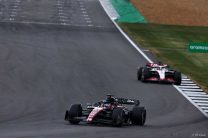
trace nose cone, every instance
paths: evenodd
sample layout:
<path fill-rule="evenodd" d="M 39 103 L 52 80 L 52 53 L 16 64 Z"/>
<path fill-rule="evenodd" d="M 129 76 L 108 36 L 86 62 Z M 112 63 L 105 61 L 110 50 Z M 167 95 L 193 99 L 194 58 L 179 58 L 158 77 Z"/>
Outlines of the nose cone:
<path fill-rule="evenodd" d="M 164 80 L 165 78 L 165 71 L 166 70 L 162 69 L 157 71 L 159 75 L 161 80 Z"/>

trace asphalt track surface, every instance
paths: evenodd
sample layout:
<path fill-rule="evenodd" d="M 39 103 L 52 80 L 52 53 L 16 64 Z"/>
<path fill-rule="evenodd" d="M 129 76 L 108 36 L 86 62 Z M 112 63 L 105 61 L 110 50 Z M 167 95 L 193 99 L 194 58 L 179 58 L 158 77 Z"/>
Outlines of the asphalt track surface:
<path fill-rule="evenodd" d="M 136 70 L 137 66 L 145 64 L 146 60 L 140 55 L 137 52 L 113 25 L 102 8 L 97 0 L 81 0 L 79 1 L 71 0 L 0 0 L 0 71 L 0 138 L 19 138 L 91 138 L 102 137 L 111 138 L 120 137 L 165 138 L 174 137 L 178 138 L 201 137 L 208 137 L 208 120 L 192 105 L 170 85 L 153 84 L 151 83 L 144 84 L 136 80 Z M 140 99 L 142 104 L 146 107 L 148 116 L 145 127 L 131 126 L 126 126 L 119 128 L 109 126 L 81 124 L 79 125 L 71 125 L 63 120 L 65 111 L 72 103 L 81 103 L 84 105 L 88 102 L 94 102 L 106 97 L 104 95 L 110 92 L 119 97 L 123 97 Z"/>

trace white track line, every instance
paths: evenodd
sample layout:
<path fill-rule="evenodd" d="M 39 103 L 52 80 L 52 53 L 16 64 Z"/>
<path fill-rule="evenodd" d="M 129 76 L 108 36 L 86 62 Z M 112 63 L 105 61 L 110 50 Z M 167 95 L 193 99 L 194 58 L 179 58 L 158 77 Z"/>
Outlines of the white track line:
<path fill-rule="evenodd" d="M 208 103 L 197 103 L 201 108 L 204 107 L 208 107 Z"/>
<path fill-rule="evenodd" d="M 208 98 L 208 95 L 204 94 L 205 95 L 199 94 L 189 94 L 190 97 L 195 97 Z"/>
<path fill-rule="evenodd" d="M 183 92 L 186 93 L 188 95 L 208 95 L 206 93 L 202 92 L 185 92 L 187 91 Z"/>
<path fill-rule="evenodd" d="M 177 87 L 182 88 L 188 88 L 199 89 L 201 87 L 197 86 L 190 86 L 192 85 L 186 86 L 181 86 L 183 85 Z"/>
<path fill-rule="evenodd" d="M 207 109 L 208 111 L 208 105 L 206 108 L 205 106 L 200 108 L 205 109 Z"/>
<path fill-rule="evenodd" d="M 203 92 L 203 90 L 201 89 L 193 89 L 189 88 L 191 89 L 185 88 L 179 88 L 184 91 L 188 91 L 193 92 L 191 91 L 199 92 Z M 178 86 L 177 85 L 177 87 L 178 87 Z"/>
<path fill-rule="evenodd" d="M 203 101 L 205 102 L 201 101 L 203 102 L 200 101 L 196 102 L 200 105 L 198 106 L 204 107 L 208 107 L 208 101 Z M 196 99 L 195 101 L 197 101 Z"/>
<path fill-rule="evenodd" d="M 186 83 L 193 84 L 195 83 L 192 81 L 183 81 L 182 79 L 182 83 Z"/>
<path fill-rule="evenodd" d="M 185 83 L 181 83 L 181 86 L 198 86 L 195 84 Z"/>
<path fill-rule="evenodd" d="M 194 100 L 207 100 L 208 102 L 208 97 L 199 97 L 193 96 L 195 97 L 190 96 L 191 99 Z"/>
<path fill-rule="evenodd" d="M 208 117 L 208 115 L 199 105 L 199 104 L 195 103 L 198 102 L 196 101 L 201 102 L 201 100 L 193 100 L 180 89 L 180 88 L 175 85 L 173 85 L 184 97 L 198 109 L 204 116 Z M 194 101 L 195 101 L 196 102 L 194 102 Z M 207 102 L 208 104 L 208 101 Z"/>
<path fill-rule="evenodd" d="M 182 77 L 182 81 L 190 81 L 190 79 L 186 78 L 187 79 L 183 78 Z"/>
<path fill-rule="evenodd" d="M 113 23 L 120 32 L 131 44 L 148 62 L 152 63 L 153 61 L 138 47 L 128 36 L 120 27 L 115 21 L 119 16 L 117 12 L 114 15 L 115 11 L 115 10 L 110 1 L 111 0 L 99 0 L 100 3 L 104 10 L 107 14 Z M 205 99 L 201 99 L 199 100 L 197 99 L 193 100 L 184 92 L 182 91 L 189 91 L 194 92 L 198 91 L 199 92 L 203 92 L 203 90 L 199 89 L 193 89 L 189 87 L 189 89 L 181 89 L 180 86 L 173 85 L 178 91 L 179 92 L 190 102 L 205 116 L 208 117 L 207 110 L 203 110 L 196 101 L 199 101 L 199 103 L 204 102 Z M 187 76 L 183 74 L 182 77 L 182 83 L 194 84 Z M 208 103 L 208 99 L 206 102 Z M 191 97 L 194 98 L 196 97 Z"/>
<path fill-rule="evenodd" d="M 206 100 L 192 100 L 197 103 L 201 103 L 206 104 L 208 105 L 208 101 Z M 201 104 L 199 104 L 199 105 L 200 105 Z"/>

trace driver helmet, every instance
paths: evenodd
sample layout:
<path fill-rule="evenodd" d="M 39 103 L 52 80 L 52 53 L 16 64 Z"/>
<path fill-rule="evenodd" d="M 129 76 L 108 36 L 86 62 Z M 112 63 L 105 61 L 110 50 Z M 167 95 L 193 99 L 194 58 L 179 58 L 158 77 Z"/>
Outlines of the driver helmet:
<path fill-rule="evenodd" d="M 116 99 L 112 96 L 114 95 L 108 94 L 106 99 L 105 102 L 106 103 L 114 104 L 116 101 Z"/>

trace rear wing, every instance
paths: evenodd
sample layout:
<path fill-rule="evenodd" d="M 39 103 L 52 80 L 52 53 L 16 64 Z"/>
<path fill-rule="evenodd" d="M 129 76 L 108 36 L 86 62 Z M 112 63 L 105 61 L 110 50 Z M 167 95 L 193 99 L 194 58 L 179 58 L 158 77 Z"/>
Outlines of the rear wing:
<path fill-rule="evenodd" d="M 133 105 L 134 105 L 138 106 L 140 103 L 140 101 L 138 100 L 133 99 L 119 98 L 115 98 L 119 104 Z"/>
<path fill-rule="evenodd" d="M 160 67 L 158 66 L 165 67 L 169 67 L 168 64 L 164 64 L 160 63 L 161 64 L 153 63 L 147 63 L 146 66 L 149 67 Z"/>

